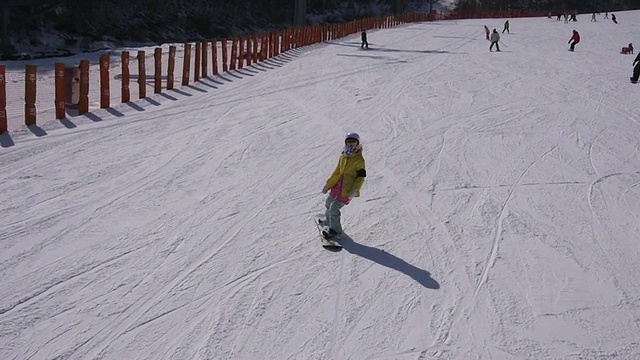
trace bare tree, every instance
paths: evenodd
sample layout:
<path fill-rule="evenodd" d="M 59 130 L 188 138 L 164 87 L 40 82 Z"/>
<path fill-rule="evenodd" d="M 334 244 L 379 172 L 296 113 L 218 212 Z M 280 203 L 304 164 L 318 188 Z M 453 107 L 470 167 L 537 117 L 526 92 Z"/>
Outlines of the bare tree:
<path fill-rule="evenodd" d="M 428 5 L 429 3 L 429 13 L 433 12 L 433 5 L 440 2 L 440 0 L 425 0 Z"/>
<path fill-rule="evenodd" d="M 302 27 L 306 25 L 307 0 L 295 0 L 294 15 L 294 21 L 293 23 L 296 28 Z"/>

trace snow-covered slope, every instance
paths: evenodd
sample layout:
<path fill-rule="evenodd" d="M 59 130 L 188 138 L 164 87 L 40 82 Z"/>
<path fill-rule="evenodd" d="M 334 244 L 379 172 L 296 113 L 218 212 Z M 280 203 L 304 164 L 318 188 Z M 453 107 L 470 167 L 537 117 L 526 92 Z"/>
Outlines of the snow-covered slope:
<path fill-rule="evenodd" d="M 583 18 L 569 25 L 547 19 L 511 19 L 511 34 L 503 34 L 502 53 L 489 52 L 482 25 L 500 29 L 504 19 L 432 22 L 369 32 L 370 50 L 360 50 L 357 36 L 294 51 L 262 64 L 91 115 L 42 125 L 37 134 L 20 130 L 2 138 L 0 158 L 0 359 L 640 359 L 640 116 L 636 105 L 640 86 L 629 84 L 633 56 L 619 54 L 619 48 L 636 40 L 640 12 L 617 13 L 620 24 Z M 335 166 L 346 131 L 361 133 L 368 176 L 360 197 L 343 209 L 344 250 L 338 254 L 321 249 L 312 218 L 323 211 L 322 185 Z M 573 54 L 567 51 L 572 28 L 583 35 Z"/>

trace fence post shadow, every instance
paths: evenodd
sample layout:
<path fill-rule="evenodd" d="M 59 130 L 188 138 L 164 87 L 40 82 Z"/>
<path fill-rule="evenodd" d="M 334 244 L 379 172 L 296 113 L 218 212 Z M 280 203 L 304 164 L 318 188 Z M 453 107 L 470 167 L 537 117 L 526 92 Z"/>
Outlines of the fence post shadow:
<path fill-rule="evenodd" d="M 76 126 L 72 121 L 65 117 L 65 118 L 60 119 L 60 123 L 64 126 L 69 129 L 75 128 Z"/>
<path fill-rule="evenodd" d="M 15 144 L 8 131 L 6 131 L 1 134 L 0 135 L 0 147 L 6 148 L 9 147 L 14 146 Z"/>
<path fill-rule="evenodd" d="M 27 126 L 28 128 L 35 136 L 40 137 L 47 135 L 47 132 L 36 124 L 31 125 Z"/>
<path fill-rule="evenodd" d="M 416 267 L 399 258 L 392 254 L 380 249 L 356 243 L 351 237 L 343 233 L 340 238 L 343 249 L 350 253 L 377 263 L 381 265 L 400 272 L 410 277 L 425 287 L 431 289 L 439 289 L 440 285 L 436 280 L 432 278 L 430 272 Z"/>

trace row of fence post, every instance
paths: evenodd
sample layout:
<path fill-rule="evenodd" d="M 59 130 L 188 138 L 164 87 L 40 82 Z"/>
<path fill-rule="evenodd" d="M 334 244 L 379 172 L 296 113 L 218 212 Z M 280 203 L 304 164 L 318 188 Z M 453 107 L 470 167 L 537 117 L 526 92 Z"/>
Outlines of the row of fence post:
<path fill-rule="evenodd" d="M 221 40 L 221 72 L 239 69 L 271 58 L 292 49 L 346 36 L 365 29 L 390 27 L 407 22 L 432 20 L 428 14 L 407 14 L 402 16 L 396 16 L 355 20 L 345 24 L 323 25 L 313 25 L 297 29 L 288 29 L 266 33 L 249 35 L 245 38 L 233 37 L 230 50 L 227 38 Z M 219 75 L 217 40 L 195 43 L 193 77 L 194 83 L 209 76 L 208 63 L 212 64 L 212 75 Z M 36 125 L 36 99 L 37 67 L 33 65 L 25 65 L 25 126 Z M 66 117 L 67 105 L 67 96 L 65 86 L 65 64 L 58 62 L 55 66 L 55 119 L 62 119 Z M 77 107 L 79 116 L 89 112 L 89 60 L 81 60 L 79 66 L 79 93 Z M 99 61 L 100 79 L 100 108 L 110 108 L 110 55 L 102 54 Z M 0 64 L 0 133 L 8 131 L 6 80 L 6 67 Z M 122 51 L 120 60 L 122 68 L 121 89 L 121 102 L 131 102 L 129 59 L 129 51 Z M 147 78 L 145 64 L 146 54 L 143 50 L 137 52 L 138 66 L 138 90 L 139 98 L 147 98 L 146 89 Z M 163 49 L 157 47 L 154 51 L 154 94 L 162 93 L 162 69 Z M 186 43 L 184 47 L 183 69 L 181 85 L 186 86 L 190 82 L 192 44 Z M 169 46 L 166 90 L 174 89 L 174 80 L 176 46 Z"/>

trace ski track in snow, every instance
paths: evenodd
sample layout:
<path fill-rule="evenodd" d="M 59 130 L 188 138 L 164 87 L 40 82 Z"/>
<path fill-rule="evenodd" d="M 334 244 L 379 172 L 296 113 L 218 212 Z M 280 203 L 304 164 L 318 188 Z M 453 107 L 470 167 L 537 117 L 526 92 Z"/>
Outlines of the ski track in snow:
<path fill-rule="evenodd" d="M 564 47 L 567 25 L 549 19 L 512 19 L 512 34 L 503 34 L 504 52 L 490 54 L 482 25 L 500 28 L 503 18 L 411 24 L 369 32 L 370 50 L 361 50 L 358 35 L 297 49 L 251 67 L 205 79 L 188 87 L 68 120 L 73 124 L 43 123 L 41 137 L 23 128 L 11 134 L 15 145 L 0 149 L 0 180 L 4 186 L 0 211 L 0 359 L 493 359 L 639 359 L 640 273 L 640 171 L 640 129 L 633 86 L 611 79 L 628 78 L 630 58 L 619 54 L 617 40 L 633 35 L 640 12 L 620 12 L 621 24 L 576 22 L 585 40 L 569 55 Z M 309 219 L 324 212 L 323 184 L 335 167 L 347 131 L 357 131 L 362 136 L 368 175 L 361 196 L 343 210 L 344 249 L 336 254 L 322 249 Z"/>

